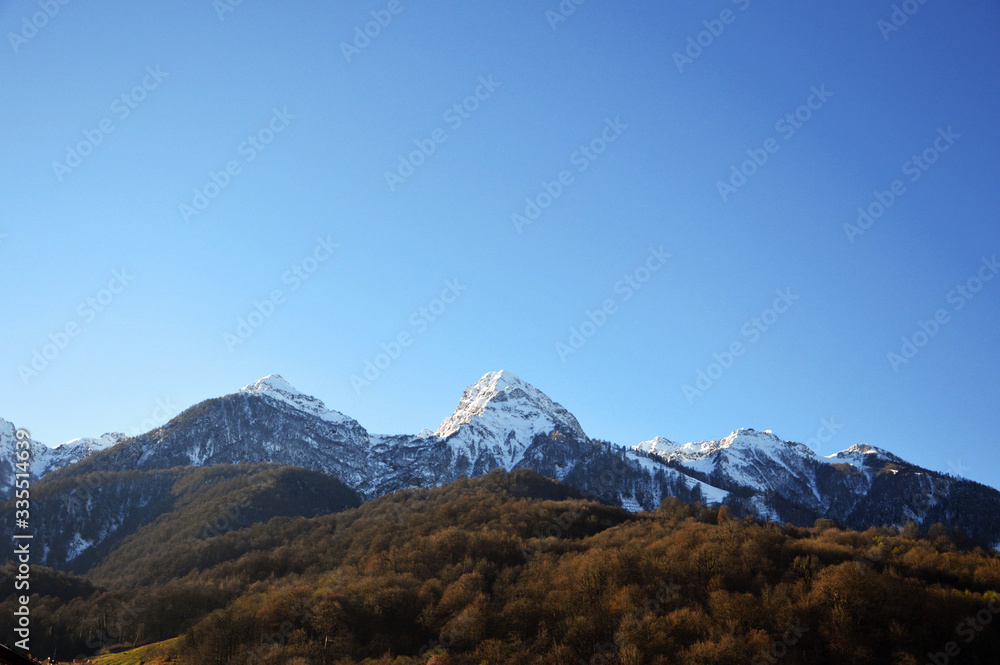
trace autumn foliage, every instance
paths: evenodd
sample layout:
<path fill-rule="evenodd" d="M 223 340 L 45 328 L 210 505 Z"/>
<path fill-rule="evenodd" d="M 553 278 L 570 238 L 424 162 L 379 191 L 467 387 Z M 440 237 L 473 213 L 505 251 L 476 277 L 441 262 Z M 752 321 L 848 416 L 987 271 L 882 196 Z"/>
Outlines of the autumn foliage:
<path fill-rule="evenodd" d="M 462 480 L 441 489 L 400 492 L 342 513 L 312 518 L 280 518 L 213 538 L 193 557 L 164 551 L 145 560 L 124 562 L 116 580 L 105 565 L 95 577 L 77 581 L 75 598 L 38 597 L 37 625 L 46 625 L 56 644 L 62 631 L 78 632 L 129 602 L 134 613 L 119 641 L 136 645 L 182 635 L 175 658 L 189 665 L 322 665 L 644 665 L 732 663 L 837 664 L 922 663 L 954 641 L 965 663 L 991 663 L 1000 649 L 1000 626 L 980 621 L 1000 608 L 1000 558 L 981 549 L 965 550 L 946 529 L 924 534 L 888 527 L 853 533 L 825 520 L 807 528 L 737 519 L 728 511 L 667 499 L 657 512 L 636 514 L 584 500 L 567 488 L 529 472 L 494 472 L 479 480 Z M 162 565 L 171 573 L 167 580 L 151 569 Z M 79 649 L 79 641 L 59 645 L 64 649 Z"/>

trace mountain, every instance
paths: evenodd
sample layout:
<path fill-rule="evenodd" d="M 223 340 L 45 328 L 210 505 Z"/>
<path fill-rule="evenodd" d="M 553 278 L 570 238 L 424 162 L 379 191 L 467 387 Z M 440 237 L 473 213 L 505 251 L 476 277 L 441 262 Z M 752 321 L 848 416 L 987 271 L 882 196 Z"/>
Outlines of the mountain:
<path fill-rule="evenodd" d="M 40 443 L 36 462 L 39 491 L 72 492 L 81 479 L 103 473 L 150 472 L 186 467 L 268 463 L 333 475 L 363 501 L 403 489 L 437 487 L 467 477 L 480 477 L 494 469 L 527 469 L 570 485 L 588 497 L 636 511 L 656 509 L 666 497 L 730 506 L 736 514 L 809 525 L 819 518 L 831 518 L 853 528 L 917 521 L 925 530 L 938 521 L 961 530 L 968 538 L 991 544 L 1000 542 L 1000 491 L 917 467 L 884 450 L 862 444 L 828 457 L 820 457 L 804 444 L 782 440 L 771 432 L 739 429 L 723 439 L 683 444 L 659 437 L 628 449 L 589 438 L 573 413 L 509 371 L 491 372 L 464 390 L 456 408 L 433 432 L 426 429 L 415 435 L 370 434 L 360 423 L 299 391 L 278 375 L 270 375 L 231 394 L 194 405 L 158 429 L 128 439 L 112 434 L 97 440 L 77 440 L 48 451 Z M 76 548 L 48 543 L 53 555 L 47 562 L 56 567 L 88 559 L 90 517 L 62 515 L 64 522 L 54 538 L 81 536 Z M 113 515 L 119 505 L 134 506 L 150 501 L 134 486 L 140 498 L 110 492 L 90 497 L 98 514 Z M 113 539 L 128 516 L 109 520 L 101 529 L 102 540 Z M 13 424 L 0 429 L 0 443 L 13 450 Z"/>
<path fill-rule="evenodd" d="M 991 516 L 1000 514 L 1000 492 L 982 485 L 918 467 L 885 450 L 865 444 L 856 445 L 833 455 L 821 457 L 804 444 L 782 440 L 771 432 L 742 428 L 719 440 L 680 444 L 661 437 L 633 446 L 633 450 L 662 460 L 677 470 L 732 493 L 727 503 L 744 511 L 774 521 L 808 524 L 819 518 L 833 519 L 851 528 L 864 529 L 872 525 L 890 524 L 901 525 L 912 520 L 925 527 L 938 522 L 959 528 L 966 536 L 985 543 L 997 543 L 1000 539 L 1000 519 Z"/>
<path fill-rule="evenodd" d="M 823 503 L 818 487 L 824 462 L 809 448 L 802 444 L 783 441 L 769 431 L 759 432 L 749 428 L 742 428 L 719 440 L 680 444 L 660 437 L 633 447 L 636 451 L 649 453 L 668 462 L 675 468 L 719 487 L 727 488 L 744 495 L 749 494 L 758 499 L 770 493 L 794 498 L 796 505 L 809 509 L 822 509 Z M 782 519 L 766 502 L 757 501 L 754 506 L 758 514 L 776 520 Z"/>
<path fill-rule="evenodd" d="M 97 452 L 70 468 L 63 468 L 55 475 L 77 475 L 98 471 L 167 469 L 179 466 L 206 466 L 219 464 L 270 463 L 305 468 L 333 475 L 352 488 L 361 487 L 369 475 L 367 452 L 369 444 L 367 431 L 352 419 L 338 412 L 326 409 L 323 403 L 294 389 L 280 376 L 272 375 L 246 386 L 236 393 L 224 397 L 207 400 L 184 411 L 166 424 L 145 434 L 131 438 L 107 450 Z"/>
<path fill-rule="evenodd" d="M 514 467 L 537 435 L 548 435 L 556 430 L 584 441 L 588 438 L 576 418 L 561 405 L 552 401 L 548 396 L 508 371 L 487 373 L 475 384 L 465 389 L 453 415 L 443 420 L 434 435 L 448 440 L 452 447 L 469 451 L 469 456 L 481 458 L 485 455 L 495 461 L 493 467 Z"/>
<path fill-rule="evenodd" d="M 408 487 L 433 486 L 451 482 L 461 476 L 480 476 L 496 468 L 511 470 L 521 465 L 526 452 L 538 437 L 558 436 L 580 441 L 590 441 L 575 417 L 540 391 L 508 371 L 486 373 L 476 384 L 466 388 L 453 414 L 443 420 L 435 432 L 424 429 L 418 436 L 371 436 L 373 467 L 378 472 L 369 490 L 374 495 Z"/>
<path fill-rule="evenodd" d="M 638 510 L 655 508 L 667 496 L 679 496 L 689 500 L 722 501 L 726 493 L 667 467 L 603 442 L 592 442 L 571 412 L 509 371 L 490 372 L 464 391 L 453 414 L 444 420 L 432 435 L 425 431 L 422 436 L 372 436 L 372 469 L 380 474 L 370 484 L 370 494 L 375 495 L 406 488 L 436 486 L 454 481 L 463 476 L 476 477 L 498 468 L 508 471 L 523 468 L 566 482 L 602 500 Z"/>
<path fill-rule="evenodd" d="M 326 408 L 322 402 L 297 390 L 278 375 L 268 376 L 234 394 L 200 403 L 183 412 L 164 426 L 93 455 L 55 475 L 76 475 L 98 471 L 167 469 L 177 466 L 268 462 L 311 469 L 334 475 L 366 499 L 400 489 L 443 485 L 464 476 L 480 476 L 494 469 L 529 468 L 558 479 L 574 478 L 577 486 L 607 500 L 639 508 L 655 508 L 667 494 L 720 501 L 727 494 L 667 467 L 605 443 L 593 444 L 572 413 L 508 371 L 489 373 L 465 390 L 454 413 L 443 421 L 434 434 L 410 435 L 372 435 L 353 419 Z M 600 480 L 614 466 L 619 478 Z"/>
<path fill-rule="evenodd" d="M 280 376 L 270 375 L 230 395 L 205 401 L 188 409 L 160 428 L 127 440 L 48 474 L 45 480 L 69 492 L 80 479 L 98 473 L 166 470 L 179 467 L 250 463 L 268 463 L 309 469 L 334 476 L 365 500 L 403 489 L 441 486 L 465 477 L 479 477 L 494 469 L 528 469 L 565 482 L 599 500 L 636 510 L 656 508 L 668 495 L 690 501 L 721 502 L 728 493 L 643 456 L 603 442 L 592 441 L 569 411 L 508 371 L 490 373 L 465 390 L 453 414 L 444 420 L 435 432 L 418 435 L 372 435 L 352 418 L 326 408 L 322 402 L 297 390 Z M 73 561 L 93 544 L 82 535 L 75 549 L 46 543 L 53 553 L 48 565 L 78 567 Z M 77 516 L 65 515 L 51 538 L 58 539 L 91 529 Z M 90 499 L 98 504 L 105 498 L 112 505 L 96 507 L 97 512 L 113 514 L 119 504 L 132 505 L 119 494 L 110 493 Z M 102 539 L 110 538 L 123 518 L 115 518 L 101 528 Z"/>
<path fill-rule="evenodd" d="M 128 437 L 118 433 L 110 433 L 98 438 L 79 438 L 51 448 L 30 438 L 30 471 L 33 481 L 53 471 L 75 463 L 99 451 L 104 450 L 124 441 Z M 16 457 L 17 427 L 12 423 L 0 418 L 0 454 L 2 458 L 0 467 L 0 501 L 11 498 L 15 492 Z"/>

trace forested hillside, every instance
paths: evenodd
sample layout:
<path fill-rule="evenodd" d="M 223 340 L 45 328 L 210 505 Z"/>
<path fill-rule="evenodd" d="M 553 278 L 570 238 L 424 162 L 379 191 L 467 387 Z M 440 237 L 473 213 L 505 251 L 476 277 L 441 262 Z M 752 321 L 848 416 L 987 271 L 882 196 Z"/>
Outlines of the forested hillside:
<path fill-rule="evenodd" d="M 399 492 L 344 512 L 311 518 L 282 517 L 209 537 L 197 545 L 179 537 L 158 552 L 126 544 L 84 578 L 55 582 L 36 572 L 35 623 L 47 627 L 36 643 L 65 656 L 101 647 L 142 645 L 182 635 L 173 646 L 175 662 L 190 664 L 390 664 L 638 664 L 767 662 L 780 653 L 782 663 L 922 663 L 926 653 L 944 652 L 950 641 L 961 651 L 963 663 L 989 663 L 1000 650 L 1000 633 L 986 622 L 1000 606 L 1000 558 L 981 549 L 967 551 L 942 527 L 922 536 L 915 527 L 848 532 L 825 520 L 810 528 L 734 520 L 726 507 L 710 509 L 669 498 L 657 512 L 635 514 L 582 499 L 574 490 L 526 471 L 496 472 L 475 480 L 462 480 L 440 489 Z"/>

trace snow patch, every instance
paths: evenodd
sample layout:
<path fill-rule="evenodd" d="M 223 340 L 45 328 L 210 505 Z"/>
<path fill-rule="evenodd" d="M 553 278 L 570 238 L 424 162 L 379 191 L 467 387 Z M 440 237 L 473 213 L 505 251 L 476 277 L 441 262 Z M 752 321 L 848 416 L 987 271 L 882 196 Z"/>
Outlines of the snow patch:
<path fill-rule="evenodd" d="M 76 558 L 86 550 L 93 544 L 93 541 L 84 539 L 79 533 L 75 533 L 73 538 L 70 542 L 67 547 L 66 562 L 70 561 Z"/>
<path fill-rule="evenodd" d="M 642 510 L 642 507 L 634 497 L 629 497 L 619 496 L 619 501 L 622 507 L 629 512 L 636 513 Z"/>

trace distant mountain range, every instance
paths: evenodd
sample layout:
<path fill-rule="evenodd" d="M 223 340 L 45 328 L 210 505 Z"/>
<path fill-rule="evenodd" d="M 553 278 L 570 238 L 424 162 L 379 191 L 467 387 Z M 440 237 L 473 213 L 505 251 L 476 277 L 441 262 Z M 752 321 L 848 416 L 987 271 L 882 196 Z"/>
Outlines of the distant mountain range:
<path fill-rule="evenodd" d="M 770 432 L 742 428 L 719 440 L 681 444 L 659 437 L 628 449 L 588 438 L 576 417 L 536 388 L 507 371 L 489 373 L 464 391 L 455 412 L 433 432 L 425 430 L 415 435 L 373 435 L 353 419 L 296 390 L 279 375 L 270 375 L 234 393 L 194 405 L 161 427 L 133 438 L 111 433 L 97 439 L 79 439 L 51 449 L 32 441 L 37 523 L 45 527 L 35 538 L 46 565 L 81 570 L 109 547 L 169 510 L 176 477 L 163 475 L 167 469 L 262 463 L 301 468 L 334 476 L 341 490 L 334 502 L 315 501 L 302 514 L 344 507 L 401 489 L 440 486 L 466 476 L 481 476 L 492 470 L 526 468 L 569 485 L 587 496 L 634 511 L 655 509 L 667 497 L 729 505 L 734 512 L 776 521 L 810 525 L 818 518 L 829 518 L 855 529 L 914 521 L 925 529 L 938 521 L 985 545 L 1000 544 L 1000 492 L 981 484 L 920 468 L 884 450 L 861 444 L 823 458 L 803 444 L 782 440 Z M 0 482 L 0 500 L 11 499 L 15 425 L 0 419 Z M 316 477 L 295 480 L 296 491 L 313 497 Z M 9 531 L 11 520 L 4 519 L 0 532 Z M 145 484 L 143 473 L 159 480 Z M 162 503 L 162 512 L 149 508 Z"/>
<path fill-rule="evenodd" d="M 36 480 L 55 470 L 78 462 L 94 453 L 111 447 L 127 439 L 126 435 L 118 433 L 110 433 L 97 438 L 79 438 L 51 448 L 34 440 L 30 440 L 31 456 L 31 474 Z M 4 455 L 0 463 L 0 499 L 8 499 L 14 494 L 15 454 L 16 435 L 17 429 L 14 424 L 0 418 L 0 454 Z"/>

